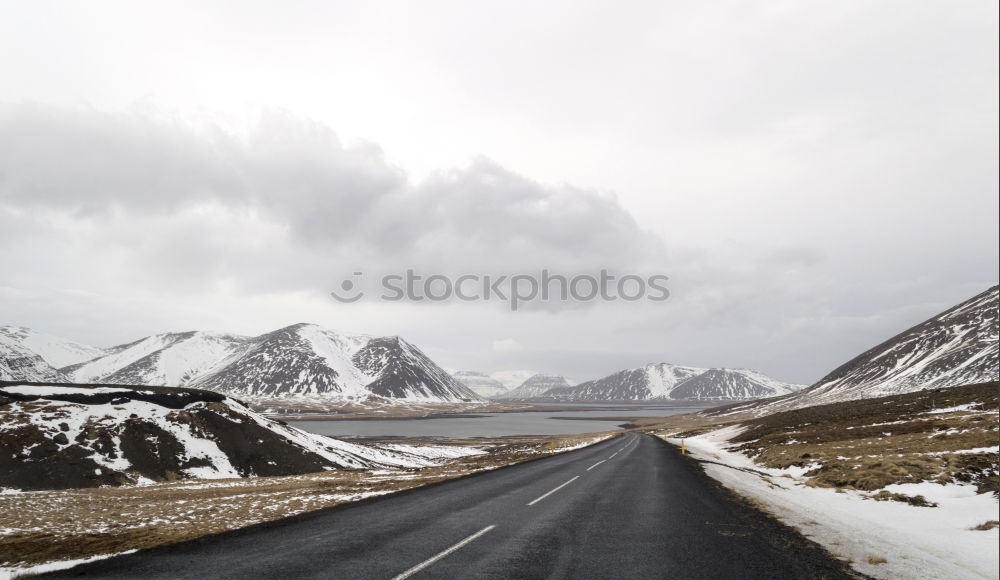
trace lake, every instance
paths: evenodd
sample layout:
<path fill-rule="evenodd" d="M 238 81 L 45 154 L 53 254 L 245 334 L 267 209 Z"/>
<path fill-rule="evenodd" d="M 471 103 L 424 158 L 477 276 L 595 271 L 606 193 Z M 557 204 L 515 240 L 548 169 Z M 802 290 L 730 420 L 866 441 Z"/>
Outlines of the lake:
<path fill-rule="evenodd" d="M 667 404 L 632 405 L 590 405 L 598 408 L 591 410 L 563 410 L 520 412 L 462 414 L 451 416 L 441 415 L 425 418 L 385 419 L 295 420 L 285 420 L 291 425 L 306 431 L 343 439 L 360 438 L 380 438 L 441 437 L 456 438 L 571 434 L 615 430 L 630 417 L 667 416 L 698 411 L 719 404 L 693 404 L 673 403 Z"/>

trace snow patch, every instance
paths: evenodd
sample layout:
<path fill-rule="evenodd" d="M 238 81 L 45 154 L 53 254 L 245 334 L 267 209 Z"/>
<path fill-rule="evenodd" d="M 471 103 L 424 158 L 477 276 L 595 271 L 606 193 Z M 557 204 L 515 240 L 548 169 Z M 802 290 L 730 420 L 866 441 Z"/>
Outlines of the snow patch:
<path fill-rule="evenodd" d="M 73 560 L 57 561 L 30 567 L 18 568 L 10 568 L 0 567 L 0 580 L 7 580 L 70 569 L 80 565 L 123 555 L 134 554 L 137 550 L 130 550 L 112 554 L 104 554 L 81 559 Z"/>
<path fill-rule="evenodd" d="M 875 502 L 858 490 L 839 493 L 833 489 L 808 487 L 799 480 L 804 472 L 764 468 L 755 464 L 747 456 L 730 451 L 728 441 L 739 431 L 729 427 L 685 440 L 685 449 L 696 459 L 711 461 L 703 464 L 707 474 L 736 491 L 768 505 L 780 519 L 797 528 L 834 553 L 853 560 L 852 565 L 861 572 L 877 578 L 996 578 L 1000 574 L 998 530 L 980 531 L 971 529 L 988 520 L 1000 520 L 1000 508 L 992 494 L 976 494 L 974 486 L 959 484 L 942 485 L 933 483 L 887 485 L 887 490 L 908 495 L 920 495 L 939 504 L 937 508 L 918 507 L 898 502 Z M 870 556 L 885 558 L 887 562 L 877 565 L 867 563 Z M 670 442 L 679 445 L 680 439 L 663 437 Z"/>

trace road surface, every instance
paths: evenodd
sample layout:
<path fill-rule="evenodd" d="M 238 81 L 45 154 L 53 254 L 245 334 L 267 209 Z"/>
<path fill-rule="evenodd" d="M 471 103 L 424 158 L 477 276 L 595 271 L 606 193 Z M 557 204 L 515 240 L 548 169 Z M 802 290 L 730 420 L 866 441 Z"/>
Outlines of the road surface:
<path fill-rule="evenodd" d="M 475 578 L 795 578 L 844 577 L 843 566 L 798 534 L 740 502 L 712 482 L 673 447 L 653 436 L 631 433 L 588 448 L 358 504 L 319 511 L 285 521 L 122 556 L 55 573 L 51 577 L 186 578 L 334 578 L 357 579 L 446 578 L 452 580 Z"/>

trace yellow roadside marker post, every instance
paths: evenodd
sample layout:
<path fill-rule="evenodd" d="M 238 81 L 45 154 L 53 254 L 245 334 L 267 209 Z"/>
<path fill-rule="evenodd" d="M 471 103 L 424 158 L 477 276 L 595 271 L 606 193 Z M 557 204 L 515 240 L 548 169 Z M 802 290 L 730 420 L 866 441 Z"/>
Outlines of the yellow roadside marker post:
<path fill-rule="evenodd" d="M 681 452 L 683 456 L 685 453 L 685 448 L 684 439 L 682 439 L 681 444 Z"/>

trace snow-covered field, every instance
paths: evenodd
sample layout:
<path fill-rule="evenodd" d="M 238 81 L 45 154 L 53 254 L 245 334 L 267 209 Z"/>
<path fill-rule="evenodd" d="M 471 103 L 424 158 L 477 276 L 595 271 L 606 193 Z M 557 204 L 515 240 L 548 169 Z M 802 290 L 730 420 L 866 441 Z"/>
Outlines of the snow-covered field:
<path fill-rule="evenodd" d="M 857 570 L 877 578 L 997 578 L 1000 574 L 1000 528 L 983 531 L 972 529 L 990 520 L 1000 520 L 1000 508 L 993 494 L 977 494 L 975 485 L 919 483 L 889 485 L 885 489 L 890 492 L 922 496 L 939 507 L 919 507 L 895 501 L 874 501 L 870 493 L 806 486 L 803 474 L 807 468 L 770 469 L 759 466 L 748 457 L 730 450 L 729 440 L 743 429 L 735 425 L 683 440 L 686 451 L 701 462 L 709 475 L 728 487 L 767 506 L 774 514 L 838 556 L 849 559 Z M 682 440 L 661 434 L 665 440 L 679 446 Z"/>

